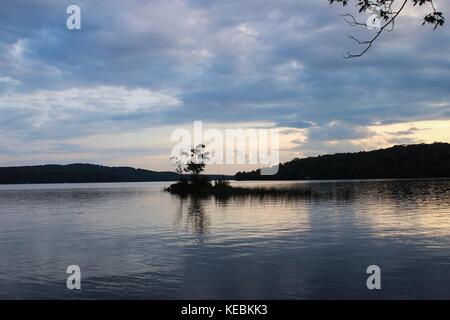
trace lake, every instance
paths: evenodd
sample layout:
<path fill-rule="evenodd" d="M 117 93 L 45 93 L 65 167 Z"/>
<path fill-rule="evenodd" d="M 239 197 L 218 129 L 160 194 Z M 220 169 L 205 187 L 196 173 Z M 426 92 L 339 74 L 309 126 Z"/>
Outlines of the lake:
<path fill-rule="evenodd" d="M 271 197 L 265 198 L 251 197 L 221 201 L 210 198 L 201 199 L 181 198 L 161 191 L 170 183 L 57 184 L 53 185 L 0 185 L 0 299 L 96 299 L 117 298 L 156 299 L 374 299 L 412 299 L 425 298 L 450 299 L 450 180 L 432 180 L 390 180 L 299 182 L 232 182 L 233 185 L 255 186 L 299 183 L 318 190 L 326 190 L 330 197 L 293 199 Z M 68 290 L 66 269 L 70 264 L 81 267 L 81 290 Z M 381 270 L 381 290 L 368 290 L 366 268 L 377 264 Z"/>

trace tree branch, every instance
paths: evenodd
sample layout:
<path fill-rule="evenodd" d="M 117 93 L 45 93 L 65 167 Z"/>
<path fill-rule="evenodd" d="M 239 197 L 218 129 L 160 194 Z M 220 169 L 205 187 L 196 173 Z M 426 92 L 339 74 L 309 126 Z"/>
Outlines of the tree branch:
<path fill-rule="evenodd" d="M 364 41 L 360 41 L 353 37 L 350 38 L 358 42 L 358 44 L 365 44 L 367 45 L 365 49 L 361 52 L 358 54 L 350 54 L 350 52 L 346 53 L 348 54 L 343 57 L 347 59 L 360 57 L 363 55 L 369 50 L 375 41 L 376 41 L 389 25 L 393 24 L 398 15 L 402 12 L 408 0 L 404 0 L 400 8 L 388 21 L 388 22 L 383 25 L 377 32 L 374 37 L 370 40 Z"/>
<path fill-rule="evenodd" d="M 380 21 L 385 21 L 384 25 L 376 27 L 369 25 L 369 19 L 366 23 L 358 22 L 357 20 L 353 15 L 348 13 L 341 15 L 346 23 L 353 27 L 366 27 L 372 29 L 377 29 L 377 31 L 371 39 L 363 41 L 358 39 L 353 36 L 347 36 L 352 40 L 353 40 L 359 45 L 364 45 L 365 47 L 359 54 L 353 54 L 349 52 L 344 57 L 345 59 L 360 57 L 366 53 L 372 46 L 375 41 L 380 37 L 383 32 L 390 32 L 394 30 L 396 19 L 404 9 L 408 2 L 412 2 L 414 7 L 415 5 L 422 6 L 426 4 L 430 4 L 432 12 L 425 16 L 422 25 L 429 24 L 435 25 L 434 26 L 433 30 L 445 23 L 445 19 L 443 13 L 437 10 L 435 5 L 434 0 L 400 0 L 395 3 L 401 3 L 401 4 L 398 10 L 394 11 L 393 7 L 395 0 L 355 0 L 355 1 L 360 13 L 370 10 L 378 16 L 373 21 Z M 336 2 L 346 6 L 350 0 L 327 0 L 332 4 Z"/>

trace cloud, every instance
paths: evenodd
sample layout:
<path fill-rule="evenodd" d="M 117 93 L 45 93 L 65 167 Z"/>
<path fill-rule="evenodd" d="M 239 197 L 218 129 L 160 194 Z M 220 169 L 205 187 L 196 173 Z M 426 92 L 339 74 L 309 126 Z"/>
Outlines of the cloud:
<path fill-rule="evenodd" d="M 425 129 L 421 129 L 414 127 L 410 127 L 409 129 L 405 130 L 398 131 L 392 132 L 385 132 L 390 135 L 399 136 L 412 135 L 422 130 L 427 130 Z"/>
<path fill-rule="evenodd" d="M 390 144 L 395 145 L 414 144 L 421 143 L 425 141 L 412 137 L 403 137 L 399 136 L 401 137 L 392 137 L 387 139 L 387 142 Z"/>
<path fill-rule="evenodd" d="M 126 125 L 132 125 L 135 129 L 145 127 L 145 119 L 149 117 L 157 118 L 157 113 L 178 107 L 181 103 L 174 93 L 160 92 L 139 88 L 132 89 L 124 87 L 100 86 L 89 88 L 76 88 L 61 90 L 37 90 L 29 93 L 5 92 L 0 94 L 0 131 L 5 135 L 17 135 L 23 138 L 46 138 L 58 136 L 79 136 L 95 132 L 114 131 L 119 130 Z M 141 121 L 136 121 L 136 116 L 142 117 Z"/>
<path fill-rule="evenodd" d="M 358 49 L 345 35 L 355 29 L 349 29 L 338 14 L 352 7 L 330 6 L 327 1 L 287 0 L 260 0 L 232 1 L 210 0 L 182 0 L 78 1 L 82 11 L 82 30 L 69 31 L 65 27 L 67 1 L 45 0 L 35 2 L 18 0 L 2 3 L 0 39 L 0 132 L 23 142 L 42 139 L 75 139 L 81 135 L 138 130 L 151 126 L 179 125 L 197 120 L 215 123 L 270 123 L 282 128 L 307 129 L 309 142 L 324 152 L 362 146 L 353 141 L 368 139 L 373 135 L 369 128 L 374 125 L 424 120 L 450 119 L 450 29 L 445 27 L 435 31 L 421 26 L 422 14 L 414 15 L 411 7 L 393 32 L 382 36 L 366 56 L 355 60 L 342 60 L 342 53 Z M 440 10 L 450 13 L 450 5 L 442 1 Z M 0 149 L 8 151 L 8 145 L 1 145 Z"/>
<path fill-rule="evenodd" d="M 13 85 L 17 85 L 21 82 L 17 80 L 8 76 L 5 77 L 0 77 L 0 84 Z"/>
<path fill-rule="evenodd" d="M 333 121 L 322 127 L 317 126 L 313 127 L 308 130 L 308 138 L 312 140 L 319 141 L 329 141 L 350 140 L 366 139 L 376 133 L 367 128 L 362 126 L 352 126 L 351 124 L 340 121 Z"/>

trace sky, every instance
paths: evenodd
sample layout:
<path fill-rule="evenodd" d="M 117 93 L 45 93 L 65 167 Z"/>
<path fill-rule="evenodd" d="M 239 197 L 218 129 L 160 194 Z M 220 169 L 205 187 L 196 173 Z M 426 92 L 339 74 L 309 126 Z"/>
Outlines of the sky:
<path fill-rule="evenodd" d="M 410 4 L 397 21 L 394 32 L 384 34 L 367 54 L 357 59 L 343 59 L 343 53 L 359 51 L 358 45 L 348 38 L 347 33 L 369 38 L 371 30 L 349 27 L 339 14 L 354 10 L 349 6 L 330 5 L 327 0 L 152 0 L 148 1 L 80 0 L 16 0 L 0 2 L 0 166 L 25 165 L 52 163 L 64 164 L 79 162 L 118 166 L 130 166 L 156 170 L 174 170 L 169 155 L 176 142 L 171 140 L 171 133 L 180 128 L 192 130 L 194 121 L 203 121 L 205 127 L 223 130 L 230 128 L 254 128 L 279 129 L 281 160 L 329 153 L 371 150 L 399 144 L 450 142 L 450 23 L 434 31 L 431 26 L 421 26 L 428 8 L 413 8 Z M 68 30 L 66 8 L 73 3 L 81 8 L 81 30 Z M 209 172 L 233 173 L 243 168 L 235 165 L 209 167 Z M 450 2 L 443 0 L 436 0 L 437 8 L 450 17 Z M 364 13 L 359 16 L 364 22 L 369 15 Z"/>

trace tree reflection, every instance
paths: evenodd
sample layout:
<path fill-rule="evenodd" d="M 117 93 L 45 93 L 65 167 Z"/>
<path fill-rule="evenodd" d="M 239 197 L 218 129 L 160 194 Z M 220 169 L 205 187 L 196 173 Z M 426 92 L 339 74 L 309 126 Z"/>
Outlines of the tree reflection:
<path fill-rule="evenodd" d="M 210 223 L 210 217 L 206 212 L 204 206 L 205 201 L 208 200 L 206 197 L 186 196 L 177 196 L 179 199 L 179 207 L 177 211 L 176 217 L 175 224 L 177 228 L 182 228 L 186 231 L 194 234 L 199 242 L 203 242 L 205 235 L 207 235 L 209 231 Z"/>

